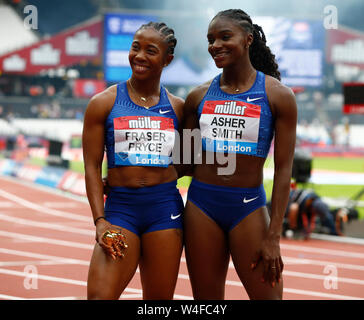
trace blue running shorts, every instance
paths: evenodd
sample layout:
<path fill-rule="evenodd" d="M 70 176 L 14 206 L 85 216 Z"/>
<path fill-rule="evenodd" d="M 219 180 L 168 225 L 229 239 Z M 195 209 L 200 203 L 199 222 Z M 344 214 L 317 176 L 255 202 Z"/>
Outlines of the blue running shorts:
<path fill-rule="evenodd" d="M 229 232 L 231 230 L 244 218 L 257 209 L 266 205 L 266 194 L 263 185 L 253 188 L 249 188 L 227 187 L 203 183 L 194 179 L 193 179 L 189 187 L 187 199 L 193 203 L 220 226 L 225 232 Z"/>
<path fill-rule="evenodd" d="M 183 225 L 182 218 L 184 207 L 182 198 L 176 186 L 177 180 L 172 182 L 160 184 L 155 186 L 138 188 L 116 187 L 110 187 L 110 191 L 106 199 L 104 212 L 106 220 L 112 224 L 122 227 L 140 236 L 145 233 L 160 230 L 174 228 L 178 228 L 182 229 Z"/>

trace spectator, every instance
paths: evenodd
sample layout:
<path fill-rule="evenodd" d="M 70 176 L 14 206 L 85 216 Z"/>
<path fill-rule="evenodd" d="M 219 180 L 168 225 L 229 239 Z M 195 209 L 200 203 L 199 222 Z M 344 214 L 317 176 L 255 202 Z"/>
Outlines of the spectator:
<path fill-rule="evenodd" d="M 329 206 L 324 202 L 320 196 L 310 189 L 301 189 L 293 188 L 290 193 L 288 206 L 285 215 L 286 225 L 283 229 L 289 229 L 296 232 L 303 231 L 305 237 L 307 240 L 316 227 L 316 221 L 320 222 L 321 227 L 325 228 L 330 235 L 342 235 L 342 228 L 340 222 L 338 225 L 335 221 L 335 217 L 331 212 Z M 338 215 L 338 219 L 340 220 L 340 216 Z"/>

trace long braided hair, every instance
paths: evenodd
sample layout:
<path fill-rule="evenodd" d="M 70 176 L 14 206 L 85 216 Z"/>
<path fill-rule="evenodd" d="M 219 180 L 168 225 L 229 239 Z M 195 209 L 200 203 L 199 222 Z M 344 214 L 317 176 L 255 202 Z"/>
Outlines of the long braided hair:
<path fill-rule="evenodd" d="M 146 24 L 143 24 L 138 30 L 149 28 L 152 28 L 158 32 L 159 32 L 163 39 L 167 44 L 168 45 L 167 54 L 174 54 L 174 50 L 176 46 L 177 42 L 177 38 L 176 40 L 174 33 L 174 30 L 168 27 L 165 23 L 161 22 L 150 22 Z"/>
<path fill-rule="evenodd" d="M 253 23 L 250 17 L 247 13 L 240 9 L 227 9 L 229 10 L 220 11 L 213 19 L 221 17 L 231 19 L 237 22 L 244 30 L 253 34 L 253 41 L 249 49 L 249 54 L 250 60 L 254 68 L 266 74 L 276 78 L 280 81 L 280 73 L 278 69 L 278 65 L 275 59 L 275 55 L 271 52 L 270 48 L 266 44 L 266 40 L 265 35 L 262 29 L 259 25 Z"/>

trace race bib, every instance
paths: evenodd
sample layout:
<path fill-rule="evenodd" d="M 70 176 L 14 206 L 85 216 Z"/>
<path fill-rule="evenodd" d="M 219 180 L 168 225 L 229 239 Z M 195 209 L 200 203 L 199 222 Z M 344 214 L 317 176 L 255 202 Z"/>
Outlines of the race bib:
<path fill-rule="evenodd" d="M 202 144 L 203 150 L 214 152 L 220 152 L 235 153 L 251 155 L 255 155 L 257 151 L 257 147 L 259 132 L 261 110 L 261 106 L 239 101 L 223 101 L 205 101 L 200 118 L 200 125 L 202 140 Z"/>
<path fill-rule="evenodd" d="M 171 162 L 170 155 L 174 145 L 175 135 L 173 119 L 165 117 L 153 116 L 125 116 L 114 119 L 115 158 L 115 165 L 138 166 L 146 166 L 167 167 Z"/>

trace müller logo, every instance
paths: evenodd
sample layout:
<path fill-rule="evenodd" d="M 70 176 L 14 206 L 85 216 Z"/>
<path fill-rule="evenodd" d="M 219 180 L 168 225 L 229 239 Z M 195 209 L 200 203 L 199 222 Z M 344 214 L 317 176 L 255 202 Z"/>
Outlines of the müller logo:
<path fill-rule="evenodd" d="M 215 108 L 214 112 L 217 114 L 227 114 L 240 115 L 244 115 L 246 107 L 247 106 L 241 106 L 237 105 L 236 101 L 228 101 L 223 104 L 216 105 Z"/>
<path fill-rule="evenodd" d="M 142 117 L 135 120 L 129 120 L 129 127 L 132 129 L 144 129 L 142 128 L 149 129 L 160 129 L 161 127 L 161 121 L 159 120 L 151 120 L 151 118 L 149 117 Z"/>

